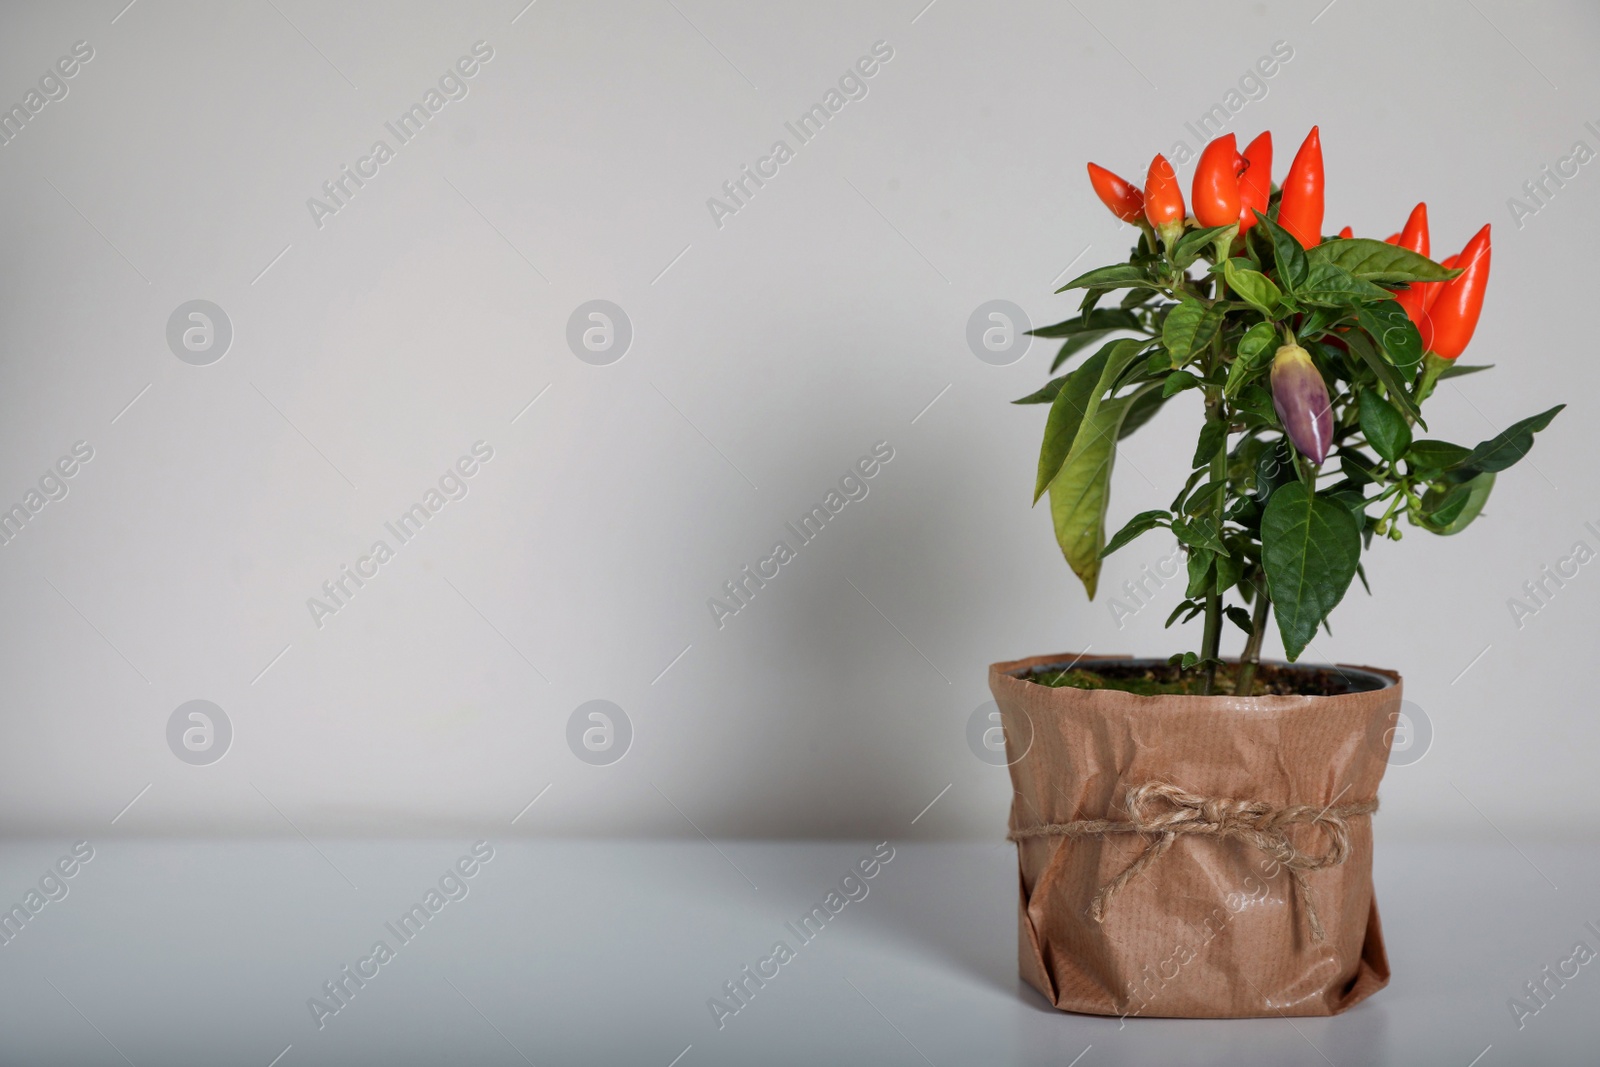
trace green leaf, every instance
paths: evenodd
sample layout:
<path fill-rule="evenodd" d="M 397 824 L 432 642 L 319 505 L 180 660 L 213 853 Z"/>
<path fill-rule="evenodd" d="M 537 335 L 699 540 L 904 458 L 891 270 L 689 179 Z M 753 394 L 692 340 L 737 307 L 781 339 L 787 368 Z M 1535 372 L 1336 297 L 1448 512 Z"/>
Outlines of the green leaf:
<path fill-rule="evenodd" d="M 1219 536 L 1214 522 L 1207 520 L 1192 522 L 1181 518 L 1170 522 L 1171 530 L 1181 543 L 1191 548 L 1208 550 L 1223 555 L 1228 551 Z"/>
<path fill-rule="evenodd" d="M 1391 462 L 1397 461 L 1412 444 L 1412 432 L 1409 424 L 1399 411 L 1373 389 L 1363 389 L 1360 394 L 1359 415 L 1361 430 L 1375 451 L 1383 458 Z"/>
<path fill-rule="evenodd" d="M 1278 438 L 1256 458 L 1254 496 L 1260 504 L 1265 505 L 1277 488 L 1296 480 L 1297 476 L 1291 454 L 1291 446 L 1286 438 Z"/>
<path fill-rule="evenodd" d="M 1374 373 L 1387 389 L 1390 399 L 1397 404 L 1412 418 L 1426 430 L 1426 425 L 1420 417 L 1420 413 L 1393 365 L 1381 356 L 1366 337 L 1355 331 L 1351 331 L 1342 337 L 1351 352 L 1357 355 Z"/>
<path fill-rule="evenodd" d="M 1471 449 L 1451 443 L 1437 440 L 1421 439 L 1413 442 L 1406 452 L 1405 458 L 1413 471 L 1422 470 L 1435 470 L 1444 471 L 1459 467 L 1471 453 Z"/>
<path fill-rule="evenodd" d="M 1359 524 L 1363 523 L 1366 517 L 1364 511 L 1367 501 L 1361 489 L 1347 482 L 1341 482 L 1336 485 L 1319 490 L 1319 497 L 1336 502 L 1348 508 Z"/>
<path fill-rule="evenodd" d="M 1339 503 L 1316 496 L 1298 481 L 1279 487 L 1271 496 L 1262 518 L 1263 563 L 1288 660 L 1296 660 L 1349 587 L 1358 565 L 1361 545 L 1360 527 L 1348 508 Z"/>
<path fill-rule="evenodd" d="M 1128 411 L 1121 428 L 1119 439 L 1125 439 L 1149 421 L 1167 400 L 1158 389 L 1139 392 Z"/>
<path fill-rule="evenodd" d="M 1178 619 L 1179 615 L 1188 610 L 1182 621 L 1186 623 L 1196 615 L 1205 609 L 1203 604 L 1185 598 L 1176 606 L 1164 624 L 1164 628 L 1170 628 Z"/>
<path fill-rule="evenodd" d="M 1051 379 L 1044 387 L 1033 393 L 1013 401 L 1011 403 L 1018 405 L 1049 403 L 1053 402 L 1064 384 L 1072 375 L 1068 374 Z"/>
<path fill-rule="evenodd" d="M 1112 331 L 1106 330 L 1096 330 L 1071 335 L 1065 341 L 1052 361 L 1049 372 L 1053 373 L 1076 353 L 1100 342 Z"/>
<path fill-rule="evenodd" d="M 1101 550 L 1099 555 L 1103 559 L 1150 530 L 1168 525 L 1170 521 L 1169 513 L 1163 510 L 1151 510 L 1140 513 L 1132 518 Z"/>
<path fill-rule="evenodd" d="M 1204 597 L 1210 592 L 1212 565 L 1216 557 L 1210 549 L 1194 549 L 1189 554 L 1187 562 L 1188 583 L 1185 595 L 1190 598 Z"/>
<path fill-rule="evenodd" d="M 1122 329 L 1133 330 L 1142 329 L 1139 320 L 1129 311 L 1118 309 L 1095 309 L 1084 315 L 1077 316 L 1054 324 L 1029 331 L 1029 335 L 1041 337 L 1065 337 L 1087 332 Z"/>
<path fill-rule="evenodd" d="M 1452 361 L 1438 376 L 1438 380 L 1443 380 L 1475 373 L 1494 368 L 1495 365 L 1465 365 Z"/>
<path fill-rule="evenodd" d="M 1143 339 L 1124 339 L 1112 343 L 1106 349 L 1108 356 L 1098 382 L 1096 391 L 1091 395 L 1086 414 L 1092 413 L 1098 403 L 1118 387 L 1126 371 L 1139 359 L 1148 341 Z"/>
<path fill-rule="evenodd" d="M 1265 358 L 1277 336 L 1276 330 L 1271 323 L 1263 322 L 1256 324 L 1241 337 L 1236 348 L 1237 356 L 1230 365 L 1223 393 L 1230 398 L 1235 396 L 1254 371 L 1265 363 Z"/>
<path fill-rule="evenodd" d="M 1271 323 L 1263 322 L 1254 325 L 1240 338 L 1236 349 L 1239 356 L 1247 358 L 1253 358 L 1269 350 L 1277 338 L 1277 331 Z"/>
<path fill-rule="evenodd" d="M 1494 472 L 1483 472 L 1436 494 L 1437 486 L 1423 495 L 1423 527 L 1439 535 L 1450 535 L 1460 532 L 1480 514 L 1493 488 L 1496 476 Z"/>
<path fill-rule="evenodd" d="M 1165 347 L 1157 346 L 1150 353 L 1146 361 L 1146 373 L 1153 375 L 1163 375 L 1169 371 L 1175 369 L 1171 354 Z"/>
<path fill-rule="evenodd" d="M 1356 277 L 1338 266 L 1323 260 L 1312 259 L 1306 282 L 1294 292 L 1298 300 L 1310 304 L 1320 304 L 1337 307 L 1353 307 L 1365 302 L 1392 301 L 1393 294 L 1369 281 Z"/>
<path fill-rule="evenodd" d="M 1184 515 L 1197 517 L 1210 515 L 1216 510 L 1217 502 L 1215 487 L 1207 481 L 1189 494 L 1181 509 Z M 1200 474 L 1209 475 L 1208 468 L 1201 468 Z"/>
<path fill-rule="evenodd" d="M 1132 309 L 1142 305 L 1157 295 L 1157 290 L 1144 288 L 1134 288 L 1121 299 L 1119 306 L 1124 309 Z"/>
<path fill-rule="evenodd" d="M 1318 262 L 1332 264 L 1358 278 L 1370 281 L 1405 282 L 1421 282 L 1442 281 L 1460 274 L 1460 270 L 1448 270 L 1425 256 L 1386 242 L 1363 238 L 1349 238 L 1323 242 L 1307 253 L 1314 266 Z"/>
<path fill-rule="evenodd" d="M 1189 265 L 1214 243 L 1216 238 L 1227 226 L 1200 228 L 1189 232 L 1177 241 L 1171 253 L 1171 257 L 1175 264 L 1180 267 Z"/>
<path fill-rule="evenodd" d="M 1281 292 L 1269 278 L 1257 271 L 1235 267 L 1232 259 L 1224 262 L 1224 279 L 1234 293 L 1269 317 L 1281 300 Z"/>
<path fill-rule="evenodd" d="M 1261 509 L 1258 503 L 1250 496 L 1239 496 L 1234 499 L 1225 516 L 1230 521 L 1236 522 L 1252 536 L 1258 535 Z"/>
<path fill-rule="evenodd" d="M 1312 306 L 1302 320 L 1296 332 L 1304 345 L 1306 340 L 1318 338 L 1326 334 L 1351 314 L 1351 309 L 1347 307 L 1319 306 Z"/>
<path fill-rule="evenodd" d="M 1105 522 L 1116 443 L 1123 420 L 1141 393 L 1102 402 L 1085 414 L 1076 442 L 1049 487 L 1052 517 L 1057 540 L 1067 561 L 1083 583 L 1091 600 L 1095 595 L 1101 564 L 1100 553 L 1106 542 Z M 1143 387 L 1153 391 L 1154 384 Z"/>
<path fill-rule="evenodd" d="M 1412 379 L 1423 357 L 1423 347 L 1419 332 L 1404 309 L 1396 302 L 1391 300 L 1372 304 L 1363 304 L 1356 309 L 1358 322 L 1370 334 L 1390 360 L 1407 380 Z"/>
<path fill-rule="evenodd" d="M 1277 427 L 1278 421 L 1271 393 L 1260 385 L 1252 383 L 1241 388 L 1233 401 L 1236 413 L 1252 415 L 1265 426 Z"/>
<path fill-rule="evenodd" d="M 1216 555 L 1215 562 L 1215 591 L 1219 593 L 1225 592 L 1240 580 L 1243 572 L 1243 561 L 1237 557 L 1227 553 Z"/>
<path fill-rule="evenodd" d="M 1269 236 L 1272 244 L 1279 278 L 1291 290 L 1295 290 L 1307 280 L 1309 268 L 1306 252 L 1298 240 L 1288 231 L 1260 213 L 1256 212 L 1260 225 Z"/>
<path fill-rule="evenodd" d="M 1247 635 L 1253 634 L 1254 628 L 1249 612 L 1239 606 L 1235 605 L 1228 607 L 1225 611 L 1226 616 L 1240 629 Z"/>
<path fill-rule="evenodd" d="M 1189 359 L 1192 354 L 1205 348 L 1216 334 L 1222 322 L 1222 314 L 1196 300 L 1186 299 L 1181 302 L 1167 314 L 1162 331 L 1162 341 L 1172 355 L 1175 364 L 1181 364 Z"/>
<path fill-rule="evenodd" d="M 1494 437 L 1477 445 L 1463 462 L 1462 466 L 1480 471 L 1497 472 L 1508 468 L 1520 460 L 1532 448 L 1534 432 L 1543 430 L 1566 405 L 1559 404 L 1537 415 L 1520 420 Z"/>
<path fill-rule="evenodd" d="M 1424 516 L 1435 524 L 1447 524 L 1457 518 L 1463 509 L 1470 492 L 1466 483 L 1459 483 L 1446 490 L 1424 505 Z"/>
<path fill-rule="evenodd" d="M 1151 361 L 1149 357 L 1161 351 L 1158 345 L 1154 350 L 1145 350 L 1152 342 L 1148 339 L 1137 339 L 1135 342 L 1139 347 L 1113 377 L 1109 376 L 1102 382 L 1106 396 L 1112 395 L 1131 385 L 1153 382 L 1160 383 L 1168 373 L 1164 370 L 1151 372 L 1150 367 Z"/>
<path fill-rule="evenodd" d="M 1203 384 L 1202 380 L 1193 374 L 1186 371 L 1175 371 L 1165 376 L 1162 392 L 1163 398 L 1168 398 L 1187 389 L 1199 387 Z"/>
<path fill-rule="evenodd" d="M 1343 446 L 1339 451 L 1338 460 L 1341 473 L 1354 485 L 1359 486 L 1371 483 L 1382 473 L 1371 458 L 1354 448 Z"/>
<path fill-rule="evenodd" d="M 1208 471 L 1204 470 L 1195 470 L 1190 474 L 1183 487 L 1169 506 L 1169 510 L 1178 511 L 1182 505 L 1184 500 L 1196 486 L 1202 478 L 1207 477 Z"/>
<path fill-rule="evenodd" d="M 1035 504 L 1059 472 L 1076 438 L 1092 395 L 1098 397 L 1098 384 L 1112 349 L 1119 341 L 1103 348 L 1067 377 L 1052 403 L 1042 441 L 1036 481 Z"/>
<path fill-rule="evenodd" d="M 1151 279 L 1143 266 L 1131 264 L 1116 264 L 1095 269 L 1085 273 L 1055 291 L 1059 293 L 1079 288 L 1093 288 L 1116 289 L 1147 286 Z"/>
<path fill-rule="evenodd" d="M 1209 420 L 1204 423 L 1197 440 L 1197 446 L 1191 464 L 1192 468 L 1198 468 L 1209 464 L 1226 441 L 1229 424 L 1221 420 Z"/>

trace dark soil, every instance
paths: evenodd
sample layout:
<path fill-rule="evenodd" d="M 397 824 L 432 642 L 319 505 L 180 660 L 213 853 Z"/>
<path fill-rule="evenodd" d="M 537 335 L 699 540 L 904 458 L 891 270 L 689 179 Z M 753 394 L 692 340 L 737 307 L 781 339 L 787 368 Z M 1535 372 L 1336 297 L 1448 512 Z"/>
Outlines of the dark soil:
<path fill-rule="evenodd" d="M 1118 690 L 1143 695 L 1200 695 L 1202 678 L 1199 671 L 1181 672 L 1177 666 L 1151 661 L 1134 661 L 1123 664 L 1098 660 L 1092 667 L 1078 667 L 1066 670 L 1038 669 L 1023 676 L 1027 680 L 1051 687 Z M 1376 688 L 1366 674 L 1350 674 L 1331 667 L 1297 667 L 1264 663 L 1259 666 L 1250 695 L 1338 695 Z M 1213 695 L 1234 695 L 1237 665 L 1229 663 L 1218 668 Z"/>

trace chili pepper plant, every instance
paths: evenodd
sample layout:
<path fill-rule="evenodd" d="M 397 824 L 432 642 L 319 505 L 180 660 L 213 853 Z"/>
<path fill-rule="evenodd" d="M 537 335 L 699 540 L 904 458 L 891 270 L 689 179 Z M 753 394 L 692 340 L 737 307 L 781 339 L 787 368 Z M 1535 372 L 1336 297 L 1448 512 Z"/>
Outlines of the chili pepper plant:
<path fill-rule="evenodd" d="M 1090 355 L 1017 404 L 1049 404 L 1033 500 L 1048 493 L 1057 541 L 1092 599 L 1104 558 L 1158 527 L 1171 531 L 1186 551 L 1188 585 L 1166 625 L 1204 618 L 1200 649 L 1172 657 L 1183 672 L 1198 672 L 1199 692 L 1214 692 L 1225 624 L 1245 635 L 1234 690 L 1249 696 L 1269 622 L 1274 616 L 1288 659 L 1297 660 L 1358 576 L 1366 583 L 1360 556 L 1377 540 L 1402 538 L 1402 522 L 1433 535 L 1456 535 L 1480 514 L 1500 472 L 1518 462 L 1564 404 L 1524 419 L 1472 448 L 1430 437 L 1422 409 L 1440 381 L 1489 369 L 1457 363 L 1478 322 L 1490 270 L 1490 227 L 1485 225 L 1457 255 L 1436 263 L 1430 255 L 1426 204 L 1417 204 L 1403 229 L 1386 240 L 1323 235 L 1324 173 L 1319 131 L 1313 127 L 1278 187 L 1272 183 L 1272 136 L 1264 132 L 1239 153 L 1232 133 L 1208 143 L 1197 162 L 1188 214 L 1175 171 L 1161 155 L 1154 156 L 1142 190 L 1092 162 L 1087 168 L 1094 190 L 1113 213 L 1142 231 L 1127 261 L 1088 271 L 1057 292 L 1084 291 L 1077 315 L 1032 333 L 1064 340 L 1050 372 Z M 1204 412 L 1184 486 L 1168 508 L 1141 512 L 1108 539 L 1106 527 L 1116 443 L 1143 425 L 1169 400 L 1192 389 L 1202 398 Z"/>

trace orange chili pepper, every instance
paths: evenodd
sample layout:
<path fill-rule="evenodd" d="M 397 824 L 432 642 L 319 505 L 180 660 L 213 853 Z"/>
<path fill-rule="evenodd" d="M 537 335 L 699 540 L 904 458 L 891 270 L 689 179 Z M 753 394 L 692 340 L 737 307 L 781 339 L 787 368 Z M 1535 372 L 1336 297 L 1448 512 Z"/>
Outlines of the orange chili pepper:
<path fill-rule="evenodd" d="M 1300 148 L 1282 185 L 1278 223 L 1296 237 L 1306 249 L 1320 244 L 1324 209 L 1324 169 L 1318 127 L 1314 126 Z"/>
<path fill-rule="evenodd" d="M 1137 222 L 1144 210 L 1144 196 L 1140 190 L 1116 174 L 1091 162 L 1087 166 L 1091 183 L 1100 200 L 1121 220 L 1127 222 Z"/>
<path fill-rule="evenodd" d="M 1183 230 L 1185 210 L 1182 196 L 1174 169 L 1165 157 L 1158 153 L 1153 159 L 1148 170 L 1144 192 L 1144 210 L 1146 218 L 1162 237 L 1170 249 Z"/>
<path fill-rule="evenodd" d="M 1241 208 L 1239 218 L 1241 235 L 1256 223 L 1255 212 L 1266 213 L 1270 201 L 1272 159 L 1273 151 L 1271 133 L 1267 131 L 1260 134 L 1247 146 L 1243 154 L 1244 168 L 1239 180 Z"/>
<path fill-rule="evenodd" d="M 1199 157 L 1193 182 L 1191 202 L 1195 218 L 1204 227 L 1231 225 L 1239 221 L 1241 209 L 1241 194 L 1239 176 L 1240 155 L 1237 150 L 1234 134 L 1229 133 L 1208 143 Z"/>
<path fill-rule="evenodd" d="M 1424 347 L 1448 361 L 1457 358 L 1470 342 L 1479 318 L 1489 274 L 1491 256 L 1490 225 L 1486 224 L 1468 243 L 1456 260 L 1464 273 L 1450 281 L 1439 283 L 1439 294 L 1427 310 L 1421 330 Z"/>
<path fill-rule="evenodd" d="M 1398 246 L 1425 256 L 1430 255 L 1430 243 L 1426 203 L 1420 201 L 1412 211 L 1396 242 Z M 1396 298 L 1411 320 L 1420 330 L 1423 318 L 1423 304 L 1427 290 L 1442 283 L 1414 283 L 1406 290 L 1396 294 Z"/>

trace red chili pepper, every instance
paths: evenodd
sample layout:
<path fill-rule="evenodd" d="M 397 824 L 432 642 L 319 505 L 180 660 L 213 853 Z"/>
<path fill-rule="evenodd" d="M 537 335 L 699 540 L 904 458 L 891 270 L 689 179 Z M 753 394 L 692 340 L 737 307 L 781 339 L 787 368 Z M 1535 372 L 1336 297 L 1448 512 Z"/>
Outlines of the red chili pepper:
<path fill-rule="evenodd" d="M 1184 216 L 1184 203 L 1177 181 L 1176 173 L 1164 156 L 1158 153 L 1153 159 L 1148 170 L 1144 194 L 1144 209 L 1147 220 L 1156 227 L 1182 220 Z"/>
<path fill-rule="evenodd" d="M 1185 210 L 1175 171 L 1165 157 L 1158 153 L 1153 159 L 1148 170 L 1144 192 L 1144 204 L 1145 217 L 1161 236 L 1169 250 L 1183 231 Z"/>
<path fill-rule="evenodd" d="M 1413 209 L 1397 239 L 1397 244 L 1401 247 L 1425 256 L 1430 255 L 1430 243 L 1426 202 L 1419 202 Z"/>
<path fill-rule="evenodd" d="M 1393 245 L 1399 242 L 1401 235 L 1399 232 L 1392 234 L 1385 238 L 1385 243 Z"/>
<path fill-rule="evenodd" d="M 1273 151 L 1271 134 L 1269 130 L 1257 136 L 1246 148 L 1243 154 L 1244 168 L 1239 180 L 1241 208 L 1239 218 L 1241 235 L 1256 223 L 1255 212 L 1266 213 L 1270 201 L 1272 158 Z"/>
<path fill-rule="evenodd" d="M 1278 223 L 1296 237 L 1304 247 L 1311 248 L 1320 243 L 1324 209 L 1324 169 L 1318 127 L 1314 126 L 1300 148 L 1282 185 Z"/>
<path fill-rule="evenodd" d="M 1196 220 L 1204 227 L 1231 225 L 1239 221 L 1241 209 L 1241 195 L 1239 177 L 1239 157 L 1234 134 L 1229 133 L 1208 143 L 1199 157 L 1192 186 L 1192 207 Z"/>
<path fill-rule="evenodd" d="M 1442 283 L 1428 283 L 1423 286 L 1422 314 L 1426 316 L 1428 311 L 1436 300 L 1441 289 Z M 1454 269 L 1459 259 L 1459 255 L 1452 255 L 1439 262 L 1446 270 Z M 1420 332 L 1422 327 L 1419 322 L 1418 327 Z"/>
<path fill-rule="evenodd" d="M 1354 237 L 1353 230 L 1351 226 L 1345 226 L 1338 232 L 1337 237 L 1340 239 L 1350 239 Z"/>
<path fill-rule="evenodd" d="M 1426 204 L 1420 201 L 1414 208 L 1396 241 L 1397 246 L 1427 257 L 1430 253 L 1430 244 Z M 1408 290 L 1396 293 L 1396 298 L 1411 320 L 1420 330 L 1423 316 L 1423 304 L 1427 290 L 1441 283 L 1413 283 Z"/>
<path fill-rule="evenodd" d="M 1468 243 L 1457 259 L 1464 273 L 1450 281 L 1439 283 L 1439 294 L 1426 312 L 1421 330 L 1424 347 L 1444 359 L 1453 360 L 1463 352 L 1470 340 L 1477 324 L 1489 275 L 1491 254 L 1490 225 L 1486 224 Z"/>
<path fill-rule="evenodd" d="M 1091 183 L 1100 200 L 1121 220 L 1127 222 L 1137 222 L 1144 210 L 1144 197 L 1140 190 L 1116 174 L 1091 162 L 1087 166 Z"/>

